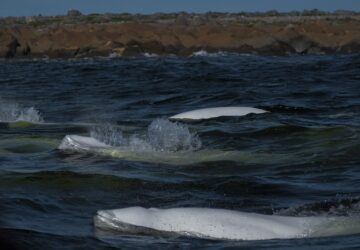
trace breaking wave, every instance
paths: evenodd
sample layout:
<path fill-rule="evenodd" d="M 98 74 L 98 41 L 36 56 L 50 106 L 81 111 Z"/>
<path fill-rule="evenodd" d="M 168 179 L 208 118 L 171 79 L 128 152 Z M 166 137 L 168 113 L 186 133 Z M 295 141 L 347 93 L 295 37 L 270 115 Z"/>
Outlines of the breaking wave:
<path fill-rule="evenodd" d="M 0 122 L 16 122 L 21 121 L 38 123 L 44 121 L 39 111 L 33 107 L 24 107 L 16 103 L 12 103 L 4 102 L 0 100 Z"/>
<path fill-rule="evenodd" d="M 166 119 L 155 119 L 149 126 L 145 134 L 133 134 L 125 137 L 122 130 L 109 124 L 93 127 L 90 132 L 90 136 L 108 145 L 115 147 L 127 147 L 132 151 L 147 151 L 168 152 L 189 151 L 193 151 L 201 148 L 202 143 L 199 137 L 194 133 L 192 133 L 186 125 L 176 122 L 172 122 Z"/>

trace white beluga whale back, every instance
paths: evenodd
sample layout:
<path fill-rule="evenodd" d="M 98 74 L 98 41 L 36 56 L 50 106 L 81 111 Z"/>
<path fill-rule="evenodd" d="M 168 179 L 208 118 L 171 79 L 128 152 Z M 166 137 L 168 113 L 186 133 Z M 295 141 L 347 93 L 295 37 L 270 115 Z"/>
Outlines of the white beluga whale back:
<path fill-rule="evenodd" d="M 95 139 L 96 138 L 82 136 L 76 135 L 67 135 L 63 140 L 59 146 L 58 149 L 65 150 L 69 150 L 69 149 L 73 150 L 88 151 L 92 149 L 101 149 L 108 148 L 112 147 L 108 145 Z"/>
<path fill-rule="evenodd" d="M 198 208 L 182 208 L 162 209 L 152 208 L 148 209 L 140 207 L 131 207 L 122 209 L 98 211 L 94 219 L 95 226 L 99 229 L 120 231 L 126 233 L 149 233 L 156 232 L 175 233 L 187 236 L 206 238 L 234 240 L 251 240 L 282 239 L 327 236 L 360 233 L 359 219 L 355 220 L 350 217 L 325 217 L 321 216 L 305 217 L 297 217 L 269 215 L 241 212 L 222 209 Z"/>
<path fill-rule="evenodd" d="M 215 107 L 213 108 L 207 108 L 190 111 L 178 114 L 170 117 L 170 119 L 177 120 L 196 120 L 209 119 L 218 117 L 243 116 L 250 114 L 260 114 L 268 112 L 264 110 L 251 107 Z"/>

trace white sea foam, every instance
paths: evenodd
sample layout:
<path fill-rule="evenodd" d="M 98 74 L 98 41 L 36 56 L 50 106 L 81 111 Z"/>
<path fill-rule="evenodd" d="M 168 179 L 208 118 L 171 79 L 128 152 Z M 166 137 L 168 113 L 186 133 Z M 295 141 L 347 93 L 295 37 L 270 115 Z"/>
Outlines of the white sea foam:
<path fill-rule="evenodd" d="M 321 216 L 303 217 L 294 217 L 241 212 L 222 209 L 198 208 L 183 208 L 163 209 L 134 207 L 120 209 L 99 211 L 94 219 L 96 228 L 119 231 L 127 233 L 151 233 L 155 231 L 159 232 L 176 233 L 187 236 L 207 238 L 235 240 L 254 240 L 277 239 L 330 236 L 337 235 L 354 234 L 360 232 L 359 218 L 344 217 L 325 217 Z"/>
<path fill-rule="evenodd" d="M 192 53 L 190 57 L 224 57 L 229 56 L 246 57 L 252 57 L 256 56 L 256 54 L 248 53 L 247 53 L 229 52 L 225 51 L 209 52 L 205 50 L 200 50 Z"/>
<path fill-rule="evenodd" d="M 142 54 L 144 55 L 142 56 L 152 58 L 153 57 L 157 57 L 160 55 L 153 53 L 149 53 L 147 52 Z"/>
<path fill-rule="evenodd" d="M 218 57 L 232 55 L 238 55 L 240 54 L 236 54 L 222 51 L 213 52 L 209 52 L 205 50 L 201 50 L 193 52 L 191 56 L 194 57 Z"/>
<path fill-rule="evenodd" d="M 111 52 L 108 56 L 108 58 L 117 58 L 121 57 L 121 55 L 117 53 L 113 52 Z"/>
<path fill-rule="evenodd" d="M 205 50 L 198 50 L 200 51 L 193 52 L 191 56 L 198 57 L 210 57 L 223 56 L 224 54 L 224 52 L 220 52 L 212 53 L 208 52 Z"/>
<path fill-rule="evenodd" d="M 40 112 L 33 107 L 23 107 L 20 105 L 16 103 L 7 102 L 0 100 L 0 122 L 13 122 L 24 121 L 28 122 L 37 123 L 43 122 L 43 118 L 41 117 Z"/>

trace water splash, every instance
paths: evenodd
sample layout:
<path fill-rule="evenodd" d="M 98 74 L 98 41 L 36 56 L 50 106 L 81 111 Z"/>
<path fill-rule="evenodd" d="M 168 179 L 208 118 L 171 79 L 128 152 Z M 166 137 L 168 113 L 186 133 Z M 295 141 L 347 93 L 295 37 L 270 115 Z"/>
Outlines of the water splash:
<path fill-rule="evenodd" d="M 42 117 L 41 116 L 40 112 L 33 107 L 26 108 L 16 103 L 12 103 L 4 102 L 0 100 L 0 122 L 12 122 L 23 121 L 35 123 L 43 122 L 44 121 Z"/>
<path fill-rule="evenodd" d="M 191 57 L 222 57 L 233 56 L 240 57 L 238 56 L 245 57 L 252 57 L 256 55 L 250 53 L 246 53 L 230 52 L 220 50 L 216 52 L 209 52 L 203 49 L 201 49 L 201 50 L 193 52 L 190 56 Z"/>
<path fill-rule="evenodd" d="M 200 148 L 202 144 L 200 138 L 194 133 L 192 133 L 186 125 L 176 122 L 172 122 L 166 119 L 155 119 L 149 126 L 145 134 L 135 134 L 125 137 L 120 129 L 110 125 L 110 124 L 94 127 L 90 132 L 90 136 L 108 145 L 116 147 L 126 147 L 132 151 L 141 152 L 145 151 L 164 152 L 193 151 Z"/>
<path fill-rule="evenodd" d="M 190 132 L 189 128 L 185 125 L 177 122 L 171 122 L 165 119 L 157 119 L 152 122 L 148 128 L 148 135 L 149 141 L 151 145 L 155 150 L 160 151 L 173 151 L 171 152 L 180 151 L 192 151 L 197 149 L 201 147 L 201 143 L 200 138 L 196 135 Z"/>
<path fill-rule="evenodd" d="M 108 145 L 116 147 L 126 145 L 126 140 L 123 136 L 121 129 L 115 127 L 109 124 L 104 124 L 106 125 L 99 125 L 92 128 L 90 132 L 90 136 Z"/>

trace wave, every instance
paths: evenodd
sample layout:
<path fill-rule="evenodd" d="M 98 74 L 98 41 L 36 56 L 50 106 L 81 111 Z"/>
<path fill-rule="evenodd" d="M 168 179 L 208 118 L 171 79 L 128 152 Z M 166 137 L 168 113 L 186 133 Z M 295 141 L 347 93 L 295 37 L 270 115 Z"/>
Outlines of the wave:
<path fill-rule="evenodd" d="M 29 136 L 23 135 L 15 138 L 2 138 L 0 141 L 0 156 L 4 156 L 16 154 L 31 154 L 35 153 L 48 152 L 52 150 L 56 149 L 57 146 L 60 140 L 52 138 L 47 138 L 36 136 Z"/>
<path fill-rule="evenodd" d="M 132 178 L 121 176 L 102 174 L 97 172 L 95 173 L 90 173 L 66 171 L 59 170 L 59 171 L 42 170 L 34 172 L 16 172 L 12 169 L 8 171 L 0 170 L 0 183 L 4 186 L 15 186 L 30 185 L 35 188 L 37 186 L 48 188 L 54 187 L 61 188 L 75 188 L 79 189 L 91 186 L 99 190 L 103 188 L 114 190 L 118 188 L 133 190 L 140 186 L 144 185 L 143 180 L 138 178 Z M 151 187 L 159 185 L 155 182 L 149 181 L 145 183 Z M 32 201 L 34 197 L 27 197 Z M 32 181 L 36 178 L 36 182 Z"/>
<path fill-rule="evenodd" d="M 229 55 L 229 53 L 221 51 L 215 52 L 208 52 L 205 50 L 201 50 L 193 52 L 191 56 L 194 57 L 212 57 L 225 56 Z"/>
<path fill-rule="evenodd" d="M 91 249 L 102 249 L 111 248 L 112 246 L 91 236 L 80 235 L 80 234 L 67 235 L 63 233 L 61 234 L 53 232 L 48 232 L 31 229 L 21 228 L 7 228 L 0 228 L 0 249 L 5 250 L 12 249 L 10 250 L 29 249 L 69 249 L 74 248 L 81 249 L 85 248 L 90 250 Z"/>
<path fill-rule="evenodd" d="M 0 100 L 0 122 L 18 122 L 20 121 L 34 123 L 40 123 L 44 121 L 39 111 L 33 107 L 24 107 L 19 104 L 16 103 L 6 102 Z"/>
<path fill-rule="evenodd" d="M 140 207 L 131 207 L 122 209 L 98 211 L 94 219 L 95 227 L 100 229 L 118 231 L 128 233 L 152 233 L 157 232 L 176 233 L 182 235 L 194 237 L 205 238 L 235 240 L 252 240 L 283 239 L 313 237 L 321 237 L 339 235 L 355 234 L 360 232 L 360 217 L 348 217 L 344 216 L 332 217 L 317 216 L 303 217 L 298 217 L 258 214 L 221 209 L 199 208 L 182 208 L 162 209 L 152 208 L 148 209 Z"/>

